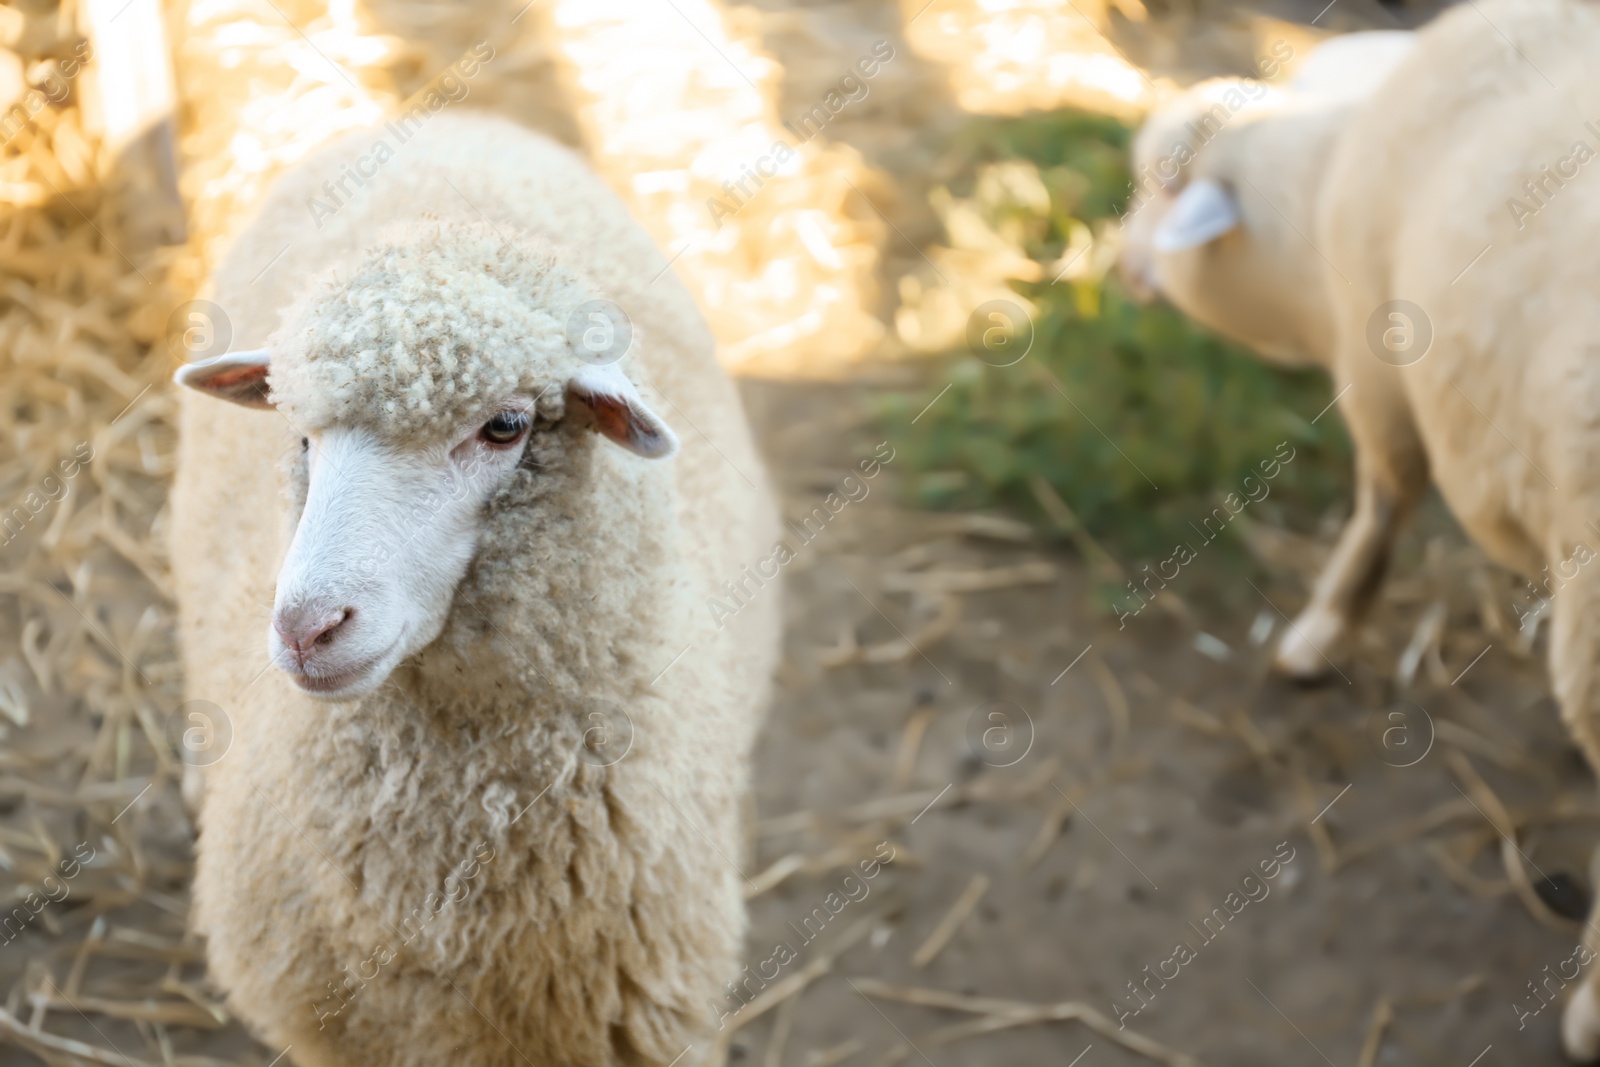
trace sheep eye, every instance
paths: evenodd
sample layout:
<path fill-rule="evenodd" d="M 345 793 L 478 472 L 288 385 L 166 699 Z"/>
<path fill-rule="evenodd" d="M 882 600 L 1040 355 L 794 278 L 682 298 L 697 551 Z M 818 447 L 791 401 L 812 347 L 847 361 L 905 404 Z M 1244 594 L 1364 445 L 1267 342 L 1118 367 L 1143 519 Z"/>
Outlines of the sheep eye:
<path fill-rule="evenodd" d="M 496 445 L 508 445 L 520 439 L 528 431 L 531 421 L 527 413 L 519 411 L 499 412 L 485 424 L 480 431 L 480 437 L 486 442 Z"/>

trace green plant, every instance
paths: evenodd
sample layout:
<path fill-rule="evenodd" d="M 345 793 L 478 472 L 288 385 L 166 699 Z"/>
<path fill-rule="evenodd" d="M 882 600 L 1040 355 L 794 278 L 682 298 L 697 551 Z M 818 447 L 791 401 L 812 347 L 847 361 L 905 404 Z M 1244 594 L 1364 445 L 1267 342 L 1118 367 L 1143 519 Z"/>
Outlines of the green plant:
<path fill-rule="evenodd" d="M 1041 477 L 1066 502 L 1087 530 L 1132 561 L 1163 555 L 1227 494 L 1286 441 L 1296 452 L 1250 515 L 1280 522 L 1322 512 L 1346 492 L 1351 451 L 1337 416 L 1315 419 L 1332 398 L 1327 382 L 1319 373 L 1281 371 L 1193 325 L 1168 305 L 1137 305 L 1102 267 L 1053 284 L 1054 264 L 1073 241 L 1113 228 L 1128 195 L 1127 128 L 1105 117 L 1058 113 L 974 125 L 956 143 L 972 162 L 969 181 L 995 231 L 1016 236 L 1024 252 L 1044 266 L 1043 281 L 1013 285 L 1036 309 L 1032 350 L 1012 367 L 991 366 L 968 352 L 950 354 L 923 393 L 886 400 L 883 415 L 909 459 L 911 494 L 923 506 L 950 508 L 1001 506 L 1043 518 L 1035 483 Z M 1010 203 L 981 188 L 993 164 L 1019 160 L 1034 164 L 1049 196 L 1048 210 Z M 950 391 L 921 412 L 948 383 Z"/>

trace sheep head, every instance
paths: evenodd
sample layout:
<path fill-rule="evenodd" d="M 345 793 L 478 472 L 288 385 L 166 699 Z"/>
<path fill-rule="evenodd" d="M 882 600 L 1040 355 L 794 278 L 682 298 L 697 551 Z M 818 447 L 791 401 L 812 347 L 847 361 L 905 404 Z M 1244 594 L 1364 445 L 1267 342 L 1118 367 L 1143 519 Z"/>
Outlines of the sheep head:
<path fill-rule="evenodd" d="M 1201 82 L 1155 109 L 1136 136 L 1132 152 L 1133 192 L 1124 224 L 1118 271 L 1135 297 L 1147 300 L 1160 293 L 1186 314 L 1270 359 L 1291 365 L 1328 364 L 1332 330 L 1323 256 L 1317 249 L 1317 199 L 1333 148 L 1352 111 L 1372 95 L 1415 45 L 1413 33 L 1388 31 L 1345 35 L 1316 46 L 1282 89 L 1253 79 L 1223 78 Z M 1278 43 L 1271 51 L 1278 62 L 1292 57 Z M 1258 69 L 1279 68 L 1262 60 Z"/>
<path fill-rule="evenodd" d="M 308 694 L 327 699 L 354 699 L 376 690 L 400 663 L 438 638 L 477 549 L 488 504 L 515 479 L 531 435 L 540 424 L 576 442 L 594 432 L 639 457 L 658 460 L 676 452 L 676 435 L 648 406 L 619 363 L 580 358 L 562 328 L 569 312 L 593 292 L 555 268 L 549 256 L 509 263 L 504 241 L 457 233 L 452 237 L 389 245 L 366 256 L 354 269 L 328 277 L 285 315 L 285 325 L 262 350 L 233 353 L 185 366 L 175 376 L 179 384 L 246 407 L 276 410 L 300 438 L 289 508 L 293 533 L 278 574 L 268 643 L 271 660 Z"/>
<path fill-rule="evenodd" d="M 1174 296 L 1161 268 L 1170 257 L 1192 255 L 1239 228 L 1240 216 L 1235 193 L 1223 175 L 1212 175 L 1203 157 L 1210 143 L 1238 120 L 1246 120 L 1273 106 L 1279 95 L 1264 83 L 1231 78 L 1204 81 L 1154 111 L 1137 134 L 1132 151 L 1133 193 L 1123 222 L 1124 234 L 1117 267 L 1132 294 L 1147 301 L 1159 293 Z"/>
<path fill-rule="evenodd" d="M 1327 288 L 1327 261 L 1316 248 L 1318 195 L 1328 159 L 1349 113 L 1348 100 L 1290 94 L 1235 78 L 1202 83 L 1151 117 L 1135 141 L 1136 197 L 1126 222 L 1119 269 L 1131 289 L 1148 297 L 1158 292 L 1188 316 L 1273 361 L 1293 366 L 1325 365 L 1331 357 L 1331 300 Z"/>

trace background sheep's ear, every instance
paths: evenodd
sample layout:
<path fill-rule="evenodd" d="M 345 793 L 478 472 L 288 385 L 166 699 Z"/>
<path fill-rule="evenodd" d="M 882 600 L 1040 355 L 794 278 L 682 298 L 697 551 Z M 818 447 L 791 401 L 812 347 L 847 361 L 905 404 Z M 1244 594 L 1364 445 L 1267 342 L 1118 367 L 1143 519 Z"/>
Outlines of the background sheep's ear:
<path fill-rule="evenodd" d="M 568 398 L 581 404 L 593 414 L 596 431 L 641 457 L 656 459 L 667 458 L 676 453 L 679 445 L 678 438 L 662 419 L 647 407 L 630 380 L 613 363 L 603 366 L 586 366 L 568 382 Z"/>
<path fill-rule="evenodd" d="M 1176 198 L 1157 226 L 1153 238 L 1153 246 L 1157 251 L 1167 253 L 1182 251 L 1199 247 L 1238 227 L 1241 221 L 1237 201 L 1233 194 L 1220 184 L 1209 179 L 1198 179 L 1189 183 Z"/>
<path fill-rule="evenodd" d="M 268 350 L 258 349 L 230 353 L 185 365 L 174 374 L 174 381 L 178 384 L 221 399 L 252 408 L 270 408 L 267 380 L 270 358 Z"/>

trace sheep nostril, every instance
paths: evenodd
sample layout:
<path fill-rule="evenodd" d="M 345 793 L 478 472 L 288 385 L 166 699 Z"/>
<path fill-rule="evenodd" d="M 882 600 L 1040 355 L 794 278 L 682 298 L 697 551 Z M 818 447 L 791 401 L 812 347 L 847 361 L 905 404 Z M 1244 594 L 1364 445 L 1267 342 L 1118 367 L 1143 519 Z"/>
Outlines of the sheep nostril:
<path fill-rule="evenodd" d="M 274 620 L 274 627 L 285 645 L 293 652 L 302 655 L 315 645 L 325 645 L 331 643 L 339 630 L 354 613 L 354 609 L 344 608 L 329 612 L 291 612 L 282 614 Z"/>
<path fill-rule="evenodd" d="M 335 621 L 314 638 L 314 643 L 319 645 L 329 643 L 333 640 L 335 633 L 345 625 L 354 613 L 353 609 L 345 608 L 339 612 Z"/>

